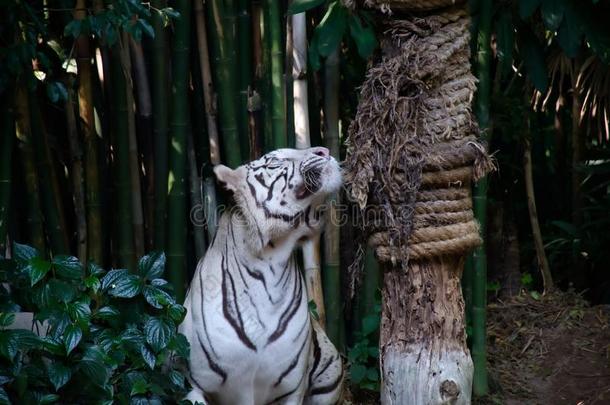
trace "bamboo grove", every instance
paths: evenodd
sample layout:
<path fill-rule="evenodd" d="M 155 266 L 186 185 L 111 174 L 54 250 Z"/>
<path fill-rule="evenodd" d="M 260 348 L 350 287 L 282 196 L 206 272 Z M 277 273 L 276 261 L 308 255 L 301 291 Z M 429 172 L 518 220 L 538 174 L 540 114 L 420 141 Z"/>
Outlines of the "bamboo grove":
<path fill-rule="evenodd" d="M 293 40 L 293 18 L 289 16 L 288 2 L 234 0 L 196 1 L 90 1 L 55 1 L 9 2 L 3 7 L 2 130 L 1 142 L 0 243 L 3 253 L 13 241 L 30 244 L 49 255 L 71 254 L 83 261 L 120 268 L 134 269 L 137 258 L 152 250 L 167 253 L 167 276 L 181 300 L 197 262 L 212 239 L 220 211 L 231 199 L 215 181 L 211 168 L 220 162 L 234 167 L 276 148 L 327 145 L 338 159 L 341 152 L 339 104 L 339 37 L 321 65 L 308 69 L 306 40 L 323 17 L 324 9 L 294 17 L 301 30 Z M 303 258 L 307 266 L 316 268 L 317 308 L 326 319 L 333 339 L 343 339 L 338 227 L 321 241 L 312 245 Z M 302 93 L 296 116 L 293 89 L 295 83 Z M 324 298 L 321 294 L 321 273 L 324 281 Z M 324 309 L 323 298 L 330 304 Z"/>

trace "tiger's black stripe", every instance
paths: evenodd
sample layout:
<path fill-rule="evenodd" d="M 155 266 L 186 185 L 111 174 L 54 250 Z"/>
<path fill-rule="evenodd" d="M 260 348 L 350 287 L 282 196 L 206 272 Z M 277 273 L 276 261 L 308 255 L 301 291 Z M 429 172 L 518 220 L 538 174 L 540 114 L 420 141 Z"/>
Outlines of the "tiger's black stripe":
<path fill-rule="evenodd" d="M 275 387 L 279 386 L 282 381 L 297 365 L 301 357 L 301 355 L 306 344 L 309 340 L 309 336 L 307 336 L 303 341 L 303 342 L 299 350 L 289 365 L 287 369 L 282 372 L 275 383 L 274 386 Z"/>
<path fill-rule="evenodd" d="M 235 331 L 238 337 L 246 347 L 254 351 L 258 351 L 256 347 L 246 334 L 236 298 L 235 284 L 226 264 L 226 256 L 228 253 L 225 248 L 225 255 L 223 255 L 221 259 L 222 277 L 222 292 L 223 312 L 224 316 Z M 227 276 L 230 283 L 232 297 L 232 307 L 229 302 L 228 295 L 229 294 L 227 282 Z M 237 319 L 235 318 L 235 314 L 237 315 Z"/>
<path fill-rule="evenodd" d="M 200 345 L 209 364 L 212 371 L 217 374 L 222 378 L 222 384 L 226 383 L 227 378 L 227 374 L 211 357 L 205 347 L 198 332 L 196 334 Z"/>
<path fill-rule="evenodd" d="M 342 381 L 343 379 L 343 373 L 339 373 L 337 379 L 330 384 L 325 386 L 317 387 L 311 390 L 310 391 L 310 395 L 314 396 L 315 395 L 319 395 L 329 393 L 335 390 Z"/>
<path fill-rule="evenodd" d="M 295 288 L 293 288 L 293 292 L 291 301 L 286 309 L 281 315 L 276 330 L 272 333 L 268 339 L 267 344 L 269 344 L 273 342 L 283 335 L 289 323 L 294 316 L 297 312 L 303 295 L 303 283 L 301 278 L 297 278 L 295 282 Z"/>

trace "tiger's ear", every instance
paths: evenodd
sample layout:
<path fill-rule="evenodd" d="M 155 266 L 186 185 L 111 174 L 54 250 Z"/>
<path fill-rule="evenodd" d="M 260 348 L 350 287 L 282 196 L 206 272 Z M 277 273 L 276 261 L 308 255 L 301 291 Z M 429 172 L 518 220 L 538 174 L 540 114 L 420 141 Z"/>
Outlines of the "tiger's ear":
<path fill-rule="evenodd" d="M 225 165 L 219 164 L 214 167 L 214 172 L 218 181 L 224 183 L 226 188 L 231 191 L 235 192 L 238 188 L 240 180 L 240 177 L 237 170 L 233 170 Z"/>

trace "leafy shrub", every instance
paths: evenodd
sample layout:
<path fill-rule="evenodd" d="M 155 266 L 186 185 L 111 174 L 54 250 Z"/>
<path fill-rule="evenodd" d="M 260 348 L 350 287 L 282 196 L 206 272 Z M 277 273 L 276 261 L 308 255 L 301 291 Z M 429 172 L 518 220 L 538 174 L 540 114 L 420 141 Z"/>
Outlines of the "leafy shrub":
<path fill-rule="evenodd" d="M 131 273 L 126 270 L 111 270 L 107 272 L 94 264 L 90 264 L 85 268 L 75 257 L 57 256 L 50 260 L 43 259 L 35 249 L 25 245 L 14 244 L 13 260 L 0 259 L 0 282 L 10 284 L 10 291 L 2 284 L 0 291 L 0 403 L 98 403 L 143 404 L 148 403 L 177 402 L 185 395 L 187 388 L 184 376 L 175 366 L 176 361 L 168 361 L 171 356 L 179 360 L 188 357 L 188 343 L 185 337 L 177 332 L 177 324 L 182 321 L 186 312 L 183 306 L 176 303 L 168 283 L 162 279 L 166 257 L 161 253 L 153 253 L 143 257 L 139 262 L 137 272 Z M 33 311 L 35 320 L 41 322 L 46 335 L 40 337 L 28 330 L 7 329 L 14 321 L 15 311 Z"/>
<path fill-rule="evenodd" d="M 379 369 L 379 359 L 378 336 L 380 321 L 381 304 L 375 305 L 375 313 L 363 317 L 361 321 L 361 330 L 355 333 L 355 344 L 348 350 L 349 372 L 351 383 L 361 389 L 379 391 L 380 386 Z"/>

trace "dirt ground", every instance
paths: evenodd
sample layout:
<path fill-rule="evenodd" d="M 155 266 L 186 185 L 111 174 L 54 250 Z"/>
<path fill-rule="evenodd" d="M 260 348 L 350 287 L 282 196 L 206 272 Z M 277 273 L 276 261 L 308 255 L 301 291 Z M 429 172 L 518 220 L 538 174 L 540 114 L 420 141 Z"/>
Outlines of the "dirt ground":
<path fill-rule="evenodd" d="M 546 405 L 565 404 L 593 405 L 610 404 L 610 306 L 589 307 L 579 295 L 572 293 L 557 293 L 542 297 L 525 293 L 520 296 L 490 304 L 488 315 L 488 354 L 490 385 L 490 395 L 474 402 L 480 404 L 542 404 Z"/>
<path fill-rule="evenodd" d="M 591 307 L 576 293 L 556 293 L 545 296 L 532 295 L 524 292 L 520 295 L 506 300 L 496 300 L 488 305 L 488 357 L 490 394 L 483 398 L 477 398 L 472 402 L 477 405 L 564 405 L 610 405 L 610 306 Z M 346 404 L 378 404 L 378 397 L 370 392 L 359 392 L 354 394 L 348 393 Z"/>

